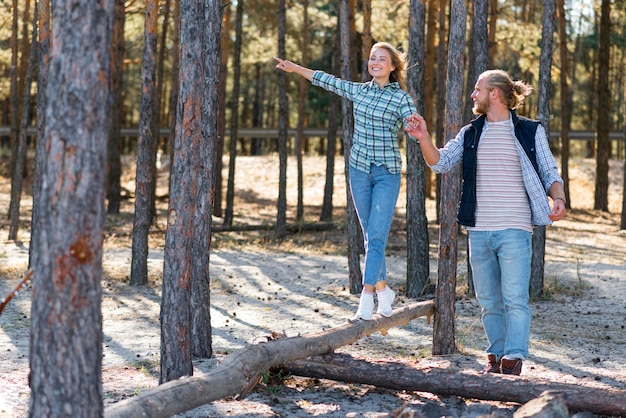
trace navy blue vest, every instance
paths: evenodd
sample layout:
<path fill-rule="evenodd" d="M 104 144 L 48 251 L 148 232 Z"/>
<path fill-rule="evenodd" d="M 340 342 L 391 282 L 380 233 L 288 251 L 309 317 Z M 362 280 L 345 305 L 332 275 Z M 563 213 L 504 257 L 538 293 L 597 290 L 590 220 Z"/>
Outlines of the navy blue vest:
<path fill-rule="evenodd" d="M 462 169 L 462 188 L 458 216 L 458 220 L 459 224 L 467 226 L 475 226 L 476 186 L 476 167 L 477 163 L 476 156 L 477 148 L 486 119 L 486 115 L 483 114 L 470 122 L 469 127 L 465 132 L 464 137 L 464 145 Z M 536 159 L 535 138 L 535 134 L 540 122 L 521 116 L 517 116 L 515 112 L 511 110 L 511 115 L 514 127 L 515 136 L 528 156 L 534 168 L 538 173 L 538 167 Z"/>

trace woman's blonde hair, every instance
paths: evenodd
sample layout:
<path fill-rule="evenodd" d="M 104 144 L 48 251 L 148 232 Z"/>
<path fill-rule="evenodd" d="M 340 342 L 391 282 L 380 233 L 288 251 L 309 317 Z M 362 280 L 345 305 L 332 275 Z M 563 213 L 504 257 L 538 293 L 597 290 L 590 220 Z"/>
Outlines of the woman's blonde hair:
<path fill-rule="evenodd" d="M 500 70 L 489 70 L 482 73 L 478 78 L 484 80 L 484 87 L 488 89 L 498 88 L 501 93 L 501 101 L 510 109 L 515 109 L 523 104 L 525 98 L 533 92 L 533 87 L 520 80 L 513 81 L 507 72 Z"/>
<path fill-rule="evenodd" d="M 371 49 L 373 51 L 374 49 L 381 48 L 385 49 L 389 53 L 391 60 L 392 64 L 395 68 L 390 74 L 390 82 L 398 82 L 402 89 L 406 90 L 406 54 L 401 52 L 389 43 L 385 42 L 378 42 L 373 45 Z"/>

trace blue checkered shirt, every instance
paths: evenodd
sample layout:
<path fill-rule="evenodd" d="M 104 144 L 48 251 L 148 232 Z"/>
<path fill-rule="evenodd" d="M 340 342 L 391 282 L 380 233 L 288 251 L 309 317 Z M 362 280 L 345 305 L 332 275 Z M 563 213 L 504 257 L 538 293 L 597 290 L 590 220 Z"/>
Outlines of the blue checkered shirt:
<path fill-rule="evenodd" d="M 410 95 L 402 89 L 397 82 L 390 83 L 381 88 L 374 80 L 364 83 L 346 81 L 321 71 L 315 71 L 312 80 L 312 84 L 337 94 L 353 102 L 354 126 L 354 132 L 349 162 L 351 166 L 369 174 L 371 164 L 384 165 L 390 173 L 397 174 L 401 173 L 402 163 L 398 141 L 398 132 L 402 127 L 407 117 L 416 112 L 416 108 Z"/>

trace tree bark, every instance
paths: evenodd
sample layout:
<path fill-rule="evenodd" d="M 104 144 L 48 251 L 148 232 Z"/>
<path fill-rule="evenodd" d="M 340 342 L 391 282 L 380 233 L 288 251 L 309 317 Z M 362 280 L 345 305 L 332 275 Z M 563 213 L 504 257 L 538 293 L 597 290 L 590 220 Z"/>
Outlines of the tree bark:
<path fill-rule="evenodd" d="M 551 77 L 554 31 L 554 21 L 556 13 L 556 5 L 555 0 L 544 0 L 544 6 L 542 22 L 542 34 L 540 60 L 539 75 L 539 87 L 538 110 L 537 117 L 546 131 L 547 138 L 550 138 L 550 105 Z M 538 297 L 543 293 L 545 257 L 546 226 L 535 226 L 532 239 L 531 276 L 530 280 L 529 291 L 531 297 Z"/>
<path fill-rule="evenodd" d="M 220 66 L 220 40 L 222 17 L 222 3 L 218 0 L 208 0 L 206 12 L 203 16 L 198 17 L 203 26 L 204 68 L 203 111 L 202 115 L 204 131 L 201 147 L 198 151 L 200 155 L 200 161 L 193 232 L 195 236 L 193 241 L 192 254 L 192 296 L 191 300 L 192 318 L 192 331 L 191 335 L 192 355 L 197 357 L 208 358 L 212 357 L 212 331 L 210 309 L 210 277 L 209 273 L 210 247 L 212 236 L 211 224 L 213 203 L 215 157 L 218 140 L 217 125 L 219 76 Z"/>
<path fill-rule="evenodd" d="M 337 140 L 338 121 L 339 109 L 339 96 L 332 94 L 329 99 L 328 127 L 327 132 L 326 161 L 325 181 L 323 202 L 319 222 L 330 222 L 333 218 L 333 202 L 334 180 L 335 159 Z M 339 28 L 337 28 L 332 57 L 332 73 L 336 75 L 340 74 L 340 49 Z"/>
<path fill-rule="evenodd" d="M 560 75 L 560 114 L 561 130 L 560 134 L 561 140 L 561 176 L 564 182 L 565 203 L 566 209 L 571 209 L 571 197 L 569 185 L 569 172 L 570 140 L 569 136 L 570 126 L 570 91 L 568 79 L 569 73 L 569 60 L 567 26 L 564 4 L 564 0 L 556 0 L 558 21 L 559 39 L 559 50 L 561 70 Z"/>
<path fill-rule="evenodd" d="M 149 247 L 148 239 L 152 216 L 152 195 L 154 191 L 155 173 L 152 168 L 154 142 L 158 134 L 153 131 L 155 77 L 156 63 L 157 27 L 157 0 L 146 0 L 144 39 L 141 82 L 142 87 L 139 128 L 139 135 L 137 145 L 135 208 L 133 224 L 131 273 L 130 278 L 131 285 L 145 285 L 148 281 L 148 270 L 147 263 Z"/>
<path fill-rule="evenodd" d="M 111 127 L 108 144 L 108 189 L 107 193 L 108 201 L 107 213 L 112 214 L 119 213 L 121 201 L 121 170 L 122 172 L 120 153 L 122 113 L 123 101 L 123 63 L 125 52 L 124 36 L 125 14 L 124 0 L 116 0 L 114 25 L 113 28 L 113 36 L 111 48 L 111 90 L 112 94 L 111 107 Z"/>
<path fill-rule="evenodd" d="M 279 127 L 278 140 L 279 162 L 279 186 L 277 204 L 277 210 L 275 234 L 277 238 L 282 239 L 285 235 L 287 203 L 286 193 L 287 181 L 287 140 L 289 121 L 289 113 L 287 95 L 286 73 L 279 71 L 278 76 L 279 114 Z M 286 15 L 286 0 L 279 0 L 278 5 L 278 56 L 284 58 L 286 55 L 286 42 L 285 40 L 287 28 Z"/>
<path fill-rule="evenodd" d="M 479 374 L 478 370 L 460 370 L 456 368 L 438 368 L 428 367 L 420 368 L 419 363 L 408 360 L 376 360 L 355 357 L 345 354 L 331 354 L 282 364 L 280 370 L 298 376 L 372 385 L 388 389 L 427 392 L 442 396 L 458 396 L 464 398 L 505 402 L 513 402 L 523 404 L 539 397 L 546 391 L 562 393 L 570 412 L 578 412 L 585 411 L 603 415 L 622 416 L 626 413 L 626 390 L 588 387 L 581 384 L 573 384 L 551 381 L 534 377 L 530 378 L 497 374 Z"/>
<path fill-rule="evenodd" d="M 40 197 L 42 188 L 43 174 L 46 158 L 45 123 L 45 117 L 47 102 L 47 96 L 46 91 L 48 82 L 51 36 L 50 25 L 51 13 L 49 0 L 42 0 L 38 2 L 38 31 L 39 35 L 38 52 L 38 62 L 37 119 L 37 133 L 35 163 L 33 183 L 33 196 L 31 226 L 31 240 L 29 248 L 29 268 L 37 263 L 37 259 L 40 255 L 38 248 L 39 242 L 38 235 L 41 230 L 41 216 L 42 210 L 41 205 L 44 203 Z"/>
<path fill-rule="evenodd" d="M 213 208 L 213 214 L 217 217 L 223 217 L 222 203 L 223 201 L 223 192 L 222 188 L 223 182 L 222 169 L 223 165 L 222 161 L 223 155 L 226 115 L 225 117 L 226 103 L 226 89 L 228 70 L 228 61 L 230 42 L 230 32 L 232 8 L 231 3 L 224 5 L 222 26 L 221 30 L 220 61 L 220 76 L 218 98 L 218 142 L 216 150 L 215 180 Z"/>
<path fill-rule="evenodd" d="M 426 194 L 425 165 L 419 144 L 414 139 L 407 136 L 406 155 L 407 162 L 406 175 L 407 201 L 406 205 L 407 257 L 406 296 L 414 298 L 420 296 L 429 282 L 430 273 L 428 224 L 426 214 Z M 418 113 L 423 114 L 424 108 L 424 61 L 425 39 L 425 23 L 426 9 L 423 1 L 413 0 L 410 2 L 409 25 L 409 51 L 408 90 L 414 99 Z"/>
<path fill-rule="evenodd" d="M 455 351 L 454 331 L 457 261 L 457 251 L 458 224 L 456 220 L 460 190 L 460 166 L 458 165 L 447 173 L 443 174 L 441 182 L 441 222 L 439 242 L 438 276 L 436 292 L 436 309 L 438 313 L 435 318 L 433 344 L 433 354 L 449 354 Z M 453 0 L 451 7 L 451 17 L 449 42 L 446 102 L 446 121 L 445 138 L 453 138 L 462 126 L 463 84 L 464 76 L 465 24 L 467 12 L 463 0 Z"/>
<path fill-rule="evenodd" d="M 165 239 L 163 277 L 163 287 L 161 305 L 161 340 L 160 383 L 167 382 L 193 373 L 191 354 L 191 332 L 192 250 L 196 237 L 194 233 L 194 221 L 196 214 L 199 180 L 203 155 L 204 137 L 203 101 L 205 85 L 204 63 L 204 24 L 205 4 L 192 0 L 182 0 L 181 5 L 181 49 L 180 85 L 174 143 L 175 150 L 171 173 L 170 198 L 168 210 L 168 221 Z"/>
<path fill-rule="evenodd" d="M 362 245 L 360 227 L 351 193 L 349 181 L 349 158 L 352 142 L 354 125 L 353 106 L 349 100 L 341 98 L 343 120 L 342 120 L 344 152 L 344 173 L 347 184 L 346 191 L 347 195 L 346 204 L 348 231 L 348 256 L 349 286 L 351 294 L 359 294 L 362 289 L 362 275 L 360 263 L 360 256 Z M 346 80 L 354 80 L 352 41 L 352 23 L 350 17 L 350 0 L 339 0 L 339 7 L 340 46 L 341 54 L 341 77 Z"/>
<path fill-rule="evenodd" d="M 47 156 L 41 172 L 43 177 L 38 205 L 41 211 L 36 248 L 44 255 L 36 257 L 33 267 L 29 382 L 31 390 L 29 417 L 99 417 L 103 414 L 101 369 L 102 363 L 102 315 L 101 311 L 102 245 L 104 233 L 106 161 L 107 138 L 109 130 L 109 93 L 110 48 L 114 1 L 87 2 L 79 0 L 72 0 L 62 3 L 54 2 L 52 7 L 52 46 L 46 95 L 55 99 L 46 102 L 44 138 Z"/>
<path fill-rule="evenodd" d="M 242 0 L 237 2 L 235 23 L 236 29 L 235 47 L 233 61 L 233 85 L 231 107 L 230 136 L 229 143 L 229 158 L 228 179 L 226 201 L 226 206 L 224 220 L 224 225 L 231 226 L 233 222 L 234 212 L 235 176 L 235 169 L 237 150 L 237 132 L 238 126 L 239 104 L 241 69 L 240 57 L 241 59 L 241 49 L 243 33 L 243 13 L 244 1 Z"/>
<path fill-rule="evenodd" d="M 304 216 L 303 189 L 303 163 L 302 159 L 303 149 L 303 144 L 305 140 L 304 134 L 304 130 L 306 123 L 306 103 L 309 81 L 300 76 L 299 83 L 298 118 L 297 131 L 295 149 L 297 164 L 297 198 L 296 221 L 302 221 Z M 301 33 L 301 66 L 308 67 L 308 33 L 309 29 L 308 20 L 308 9 L 309 5 L 308 0 L 302 0 L 303 11 Z"/>
<path fill-rule="evenodd" d="M 10 223 L 8 240 L 18 240 L 19 218 L 23 179 L 26 170 L 27 152 L 27 132 L 30 115 L 31 92 L 33 73 L 37 58 L 37 7 L 35 7 L 34 17 L 32 26 L 31 47 L 27 49 L 29 53 L 23 91 L 21 111 L 22 111 L 19 136 L 16 156 L 12 175 L 11 196 L 9 213 Z"/>
<path fill-rule="evenodd" d="M 610 106 L 611 98 L 609 80 L 610 52 L 611 20 L 610 14 L 611 10 L 611 0 L 602 0 L 601 9 L 599 36 L 598 61 L 598 85 L 597 140 L 596 169 L 596 177 L 594 199 L 594 209 L 608 212 L 608 197 L 609 179 L 608 175 L 609 167 L 609 160 L 611 152 L 611 142 L 609 138 L 609 133 L 611 125 L 610 118 L 611 111 Z"/>
<path fill-rule="evenodd" d="M 255 386 L 262 371 L 293 361 L 313 356 L 331 353 L 339 347 L 351 344 L 359 339 L 377 332 L 385 335 L 390 328 L 403 325 L 416 318 L 423 316 L 429 317 L 434 314 L 434 305 L 432 300 L 413 304 L 395 310 L 388 319 L 377 314 L 372 321 L 347 321 L 343 324 L 320 332 L 295 337 L 275 339 L 275 336 L 268 337 L 268 342 L 249 346 L 236 351 L 229 356 L 212 371 L 201 376 L 181 379 L 161 385 L 154 389 L 140 393 L 138 396 L 121 401 L 107 408 L 105 416 L 109 418 L 148 416 L 152 418 L 169 417 L 219 399 L 244 393 Z"/>

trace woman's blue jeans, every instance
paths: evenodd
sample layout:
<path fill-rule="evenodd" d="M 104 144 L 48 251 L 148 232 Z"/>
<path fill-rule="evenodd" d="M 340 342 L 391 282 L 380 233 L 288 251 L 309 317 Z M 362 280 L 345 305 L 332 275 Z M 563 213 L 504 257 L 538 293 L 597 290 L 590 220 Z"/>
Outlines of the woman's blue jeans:
<path fill-rule="evenodd" d="M 477 299 L 482 309 L 482 320 L 489 344 L 486 352 L 501 357 L 524 359 L 528 357 L 530 325 L 529 291 L 532 251 L 532 233 L 518 229 L 507 229 L 495 231 L 469 231 L 469 240 L 470 260 Z"/>
<path fill-rule="evenodd" d="M 386 280 L 386 272 L 385 251 L 400 188 L 401 174 L 391 174 L 385 166 L 377 166 L 372 163 L 369 174 L 350 166 L 349 170 L 350 176 L 350 186 L 353 200 L 363 233 L 365 253 L 365 263 L 363 275 L 363 284 L 375 286 L 377 282 Z"/>

